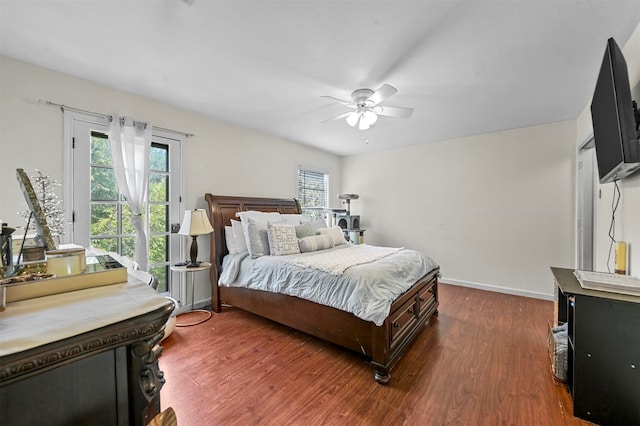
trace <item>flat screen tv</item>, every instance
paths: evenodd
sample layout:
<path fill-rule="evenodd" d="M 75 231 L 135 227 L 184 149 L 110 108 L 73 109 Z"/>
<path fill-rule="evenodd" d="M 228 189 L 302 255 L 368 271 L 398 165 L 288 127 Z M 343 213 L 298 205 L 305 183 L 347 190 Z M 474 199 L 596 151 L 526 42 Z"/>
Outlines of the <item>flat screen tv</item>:
<path fill-rule="evenodd" d="M 623 54 L 613 38 L 610 38 L 607 43 L 601 67 L 597 81 L 591 105 L 591 111 L 594 133 L 594 138 L 600 183 L 608 183 L 627 177 L 640 169 L 640 138 L 638 134 L 638 124 L 640 120 L 636 104 L 632 100 L 627 67 Z"/>

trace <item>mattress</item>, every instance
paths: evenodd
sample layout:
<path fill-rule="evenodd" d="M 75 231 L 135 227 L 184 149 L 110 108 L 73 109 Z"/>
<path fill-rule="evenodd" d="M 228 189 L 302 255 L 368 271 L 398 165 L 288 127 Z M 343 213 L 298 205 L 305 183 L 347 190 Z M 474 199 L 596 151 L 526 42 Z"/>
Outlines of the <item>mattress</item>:
<path fill-rule="evenodd" d="M 389 314 L 391 303 L 412 287 L 419 279 L 438 266 L 434 260 L 417 251 L 403 248 L 390 251 L 388 255 L 366 263 L 360 263 L 344 268 L 342 273 L 332 273 L 309 266 L 314 264 L 312 256 L 325 256 L 329 252 L 337 252 L 339 256 L 349 257 L 350 250 L 356 250 L 361 245 L 343 245 L 315 252 L 283 256 L 264 256 L 252 259 L 247 252 L 226 255 L 223 261 L 219 285 L 230 287 L 243 287 L 258 290 L 276 292 L 301 298 L 349 312 L 366 321 L 371 321 L 380 327 Z"/>

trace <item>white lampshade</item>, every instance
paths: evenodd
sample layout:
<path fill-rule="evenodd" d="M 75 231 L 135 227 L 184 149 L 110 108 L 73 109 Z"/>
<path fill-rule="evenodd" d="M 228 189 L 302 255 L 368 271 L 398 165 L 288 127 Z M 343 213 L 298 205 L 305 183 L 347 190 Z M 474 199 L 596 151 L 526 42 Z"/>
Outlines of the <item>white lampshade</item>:
<path fill-rule="evenodd" d="M 187 210 L 186 209 L 181 227 L 178 233 L 181 235 L 191 235 L 189 236 L 208 234 L 214 231 L 204 209 L 195 209 L 193 210 Z"/>

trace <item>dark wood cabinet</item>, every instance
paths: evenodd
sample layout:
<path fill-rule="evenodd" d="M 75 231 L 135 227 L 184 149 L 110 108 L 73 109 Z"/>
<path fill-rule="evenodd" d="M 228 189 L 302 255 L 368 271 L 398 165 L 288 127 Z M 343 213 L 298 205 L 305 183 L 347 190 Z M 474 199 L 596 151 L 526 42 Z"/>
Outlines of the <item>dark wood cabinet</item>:
<path fill-rule="evenodd" d="M 158 361 L 161 351 L 159 343 L 167 320 L 173 309 L 173 303 L 142 283 L 109 286 L 11 303 L 0 315 L 0 387 L 0 425 L 146 425 L 160 410 L 160 390 L 164 382 L 163 373 L 159 370 Z"/>
<path fill-rule="evenodd" d="M 640 297 L 608 292 L 583 289 L 570 269 L 551 268 L 556 285 L 557 321 L 568 322 L 569 345 L 567 386 L 573 398 L 575 416 L 599 424 L 631 425 L 640 424 Z"/>

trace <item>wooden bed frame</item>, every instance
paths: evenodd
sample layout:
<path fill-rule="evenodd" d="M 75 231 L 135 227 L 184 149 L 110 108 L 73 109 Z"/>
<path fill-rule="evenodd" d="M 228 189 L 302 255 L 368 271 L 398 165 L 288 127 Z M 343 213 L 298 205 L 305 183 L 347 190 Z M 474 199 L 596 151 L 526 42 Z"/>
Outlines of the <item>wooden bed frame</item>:
<path fill-rule="evenodd" d="M 298 214 L 301 210 L 298 200 L 248 197 L 218 196 L 207 193 L 204 197 L 208 204 L 209 216 L 214 232 L 211 237 L 210 257 L 211 261 L 212 308 L 216 312 L 221 312 L 223 302 L 277 322 L 360 353 L 369 359 L 374 372 L 374 378 L 378 383 L 385 384 L 389 382 L 391 369 L 433 314 L 437 314 L 438 302 L 438 283 L 439 269 L 431 270 L 392 304 L 390 314 L 381 326 L 377 326 L 372 322 L 363 320 L 350 313 L 288 295 L 243 288 L 217 286 L 223 258 L 228 252 L 224 237 L 224 226 L 229 226 L 238 211 L 254 210 L 287 214 Z"/>

